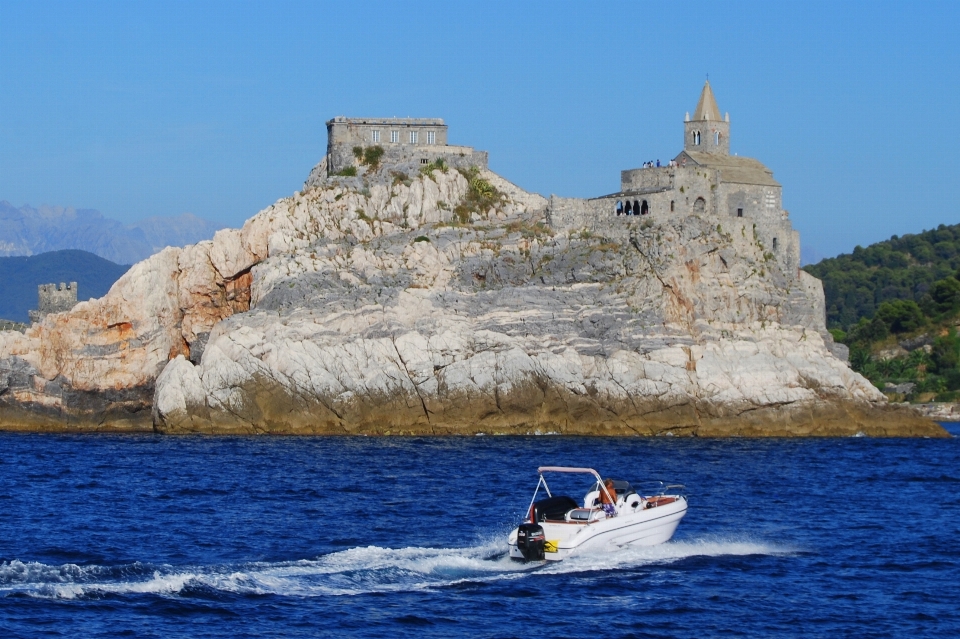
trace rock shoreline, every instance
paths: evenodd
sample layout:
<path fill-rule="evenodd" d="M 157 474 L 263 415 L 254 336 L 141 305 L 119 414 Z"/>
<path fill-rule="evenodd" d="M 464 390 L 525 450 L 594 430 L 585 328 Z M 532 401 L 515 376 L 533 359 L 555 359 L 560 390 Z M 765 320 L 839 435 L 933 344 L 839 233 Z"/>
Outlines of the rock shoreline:
<path fill-rule="evenodd" d="M 879 407 L 866 403 L 819 404 L 786 408 L 762 407 L 746 416 L 716 416 L 699 414 L 695 407 L 683 407 L 645 414 L 643 421 L 629 422 L 585 418 L 574 421 L 551 419 L 549 415 L 532 421 L 504 418 L 500 420 L 441 422 L 399 422 L 395 419 L 369 420 L 360 423 L 346 424 L 306 412 L 257 425 L 239 421 L 181 422 L 172 426 L 155 426 L 148 409 L 124 416 L 110 415 L 56 417 L 36 412 L 29 407 L 0 409 L 0 431 L 60 434 L 76 433 L 137 434 L 244 436 L 274 435 L 293 436 L 513 436 L 552 435 L 556 436 L 750 438 L 805 437 L 950 437 L 942 427 L 921 415 L 909 413 L 895 407 Z"/>

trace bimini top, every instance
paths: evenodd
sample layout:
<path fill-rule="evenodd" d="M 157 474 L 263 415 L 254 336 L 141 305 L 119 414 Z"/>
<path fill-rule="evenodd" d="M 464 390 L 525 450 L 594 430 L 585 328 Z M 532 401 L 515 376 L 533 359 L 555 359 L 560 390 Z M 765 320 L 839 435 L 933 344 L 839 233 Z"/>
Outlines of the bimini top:
<path fill-rule="evenodd" d="M 538 473 L 549 472 L 576 473 L 581 473 L 592 474 L 599 477 L 599 473 L 595 470 L 590 468 L 570 467 L 548 466 L 538 468 Z"/>

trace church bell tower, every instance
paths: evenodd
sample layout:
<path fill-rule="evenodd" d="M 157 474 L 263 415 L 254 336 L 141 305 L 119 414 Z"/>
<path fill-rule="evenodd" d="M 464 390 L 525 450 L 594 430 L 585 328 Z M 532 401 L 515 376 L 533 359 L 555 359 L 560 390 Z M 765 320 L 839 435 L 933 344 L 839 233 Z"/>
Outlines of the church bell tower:
<path fill-rule="evenodd" d="M 722 120 L 709 81 L 706 81 L 692 119 L 686 114 L 684 125 L 684 150 L 690 152 L 696 152 L 720 155 L 729 155 L 729 132 L 730 126 L 728 113 Z"/>

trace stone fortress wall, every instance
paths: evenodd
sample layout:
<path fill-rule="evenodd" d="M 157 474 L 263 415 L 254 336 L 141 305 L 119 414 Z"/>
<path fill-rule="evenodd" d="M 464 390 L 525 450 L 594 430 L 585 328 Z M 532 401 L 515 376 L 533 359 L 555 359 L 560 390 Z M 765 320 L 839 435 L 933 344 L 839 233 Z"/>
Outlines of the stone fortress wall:
<path fill-rule="evenodd" d="M 77 293 L 78 286 L 76 281 L 68 284 L 62 283 L 58 284 L 50 284 L 38 285 L 38 309 L 29 311 L 30 322 L 40 322 L 47 314 L 69 311 L 76 305 L 78 300 Z"/>
<path fill-rule="evenodd" d="M 354 152 L 355 147 L 367 148 L 377 146 L 384 150 L 381 163 L 395 165 L 425 165 L 442 158 L 446 164 L 455 168 L 468 168 L 472 166 L 488 168 L 488 154 L 484 151 L 477 151 L 471 147 L 447 144 L 447 125 L 440 118 L 348 118 L 339 116 L 327 121 L 328 139 L 326 166 L 328 176 L 336 175 L 344 169 L 359 164 Z"/>

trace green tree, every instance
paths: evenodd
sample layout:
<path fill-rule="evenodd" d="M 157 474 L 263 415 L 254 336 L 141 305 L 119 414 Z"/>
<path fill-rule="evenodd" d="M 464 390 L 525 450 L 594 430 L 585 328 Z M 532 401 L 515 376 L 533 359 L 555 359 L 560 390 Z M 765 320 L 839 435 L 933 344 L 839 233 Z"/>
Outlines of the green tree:
<path fill-rule="evenodd" d="M 957 369 L 958 363 L 960 363 L 960 343 L 955 330 L 951 330 L 948 334 L 937 338 L 932 346 L 931 358 L 935 372 L 941 375 L 947 374 L 951 371 Z"/>
<path fill-rule="evenodd" d="M 960 281 L 952 277 L 949 277 L 938 281 L 931 287 L 930 294 L 935 306 L 936 312 L 941 313 L 946 313 L 953 312 L 960 309 Z"/>
<path fill-rule="evenodd" d="M 909 300 L 884 301 L 877 309 L 876 318 L 880 319 L 888 326 L 890 331 L 896 334 L 911 332 L 923 326 L 926 322 L 923 312 L 916 302 Z"/>

